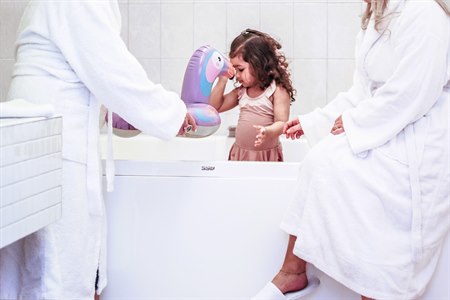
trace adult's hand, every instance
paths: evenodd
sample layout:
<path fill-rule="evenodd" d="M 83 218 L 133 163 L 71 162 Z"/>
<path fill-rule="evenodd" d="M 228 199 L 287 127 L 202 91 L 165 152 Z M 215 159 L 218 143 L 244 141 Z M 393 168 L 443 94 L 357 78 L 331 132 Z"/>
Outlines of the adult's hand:
<path fill-rule="evenodd" d="M 345 131 L 342 119 L 342 115 L 340 115 L 335 121 L 335 122 L 331 130 L 331 132 L 333 135 L 337 135 L 342 133 L 345 132 Z"/>
<path fill-rule="evenodd" d="M 297 139 L 299 139 L 304 133 L 299 119 L 297 118 L 287 121 L 283 128 L 283 132 L 286 136 L 286 138 L 291 138 L 292 140 Z"/>
<path fill-rule="evenodd" d="M 194 118 L 193 117 L 190 113 L 186 113 L 186 115 L 184 121 L 179 130 L 178 134 L 179 136 L 183 136 L 187 133 L 192 131 L 196 131 L 197 129 L 197 125 Z"/>

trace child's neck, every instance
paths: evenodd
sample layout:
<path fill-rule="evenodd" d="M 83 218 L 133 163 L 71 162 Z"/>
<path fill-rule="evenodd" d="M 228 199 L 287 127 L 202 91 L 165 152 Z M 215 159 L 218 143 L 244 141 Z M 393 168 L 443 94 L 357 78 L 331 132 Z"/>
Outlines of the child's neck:
<path fill-rule="evenodd" d="M 246 92 L 249 97 L 254 98 L 258 97 L 259 96 L 263 93 L 264 90 L 259 87 L 259 85 L 254 85 L 250 87 L 247 87 Z"/>

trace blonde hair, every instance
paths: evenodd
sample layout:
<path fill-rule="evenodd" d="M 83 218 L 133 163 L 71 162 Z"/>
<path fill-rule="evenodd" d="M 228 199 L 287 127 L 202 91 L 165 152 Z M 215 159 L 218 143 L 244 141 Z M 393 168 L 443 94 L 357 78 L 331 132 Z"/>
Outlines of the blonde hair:
<path fill-rule="evenodd" d="M 445 2 L 445 0 L 435 0 L 443 9 L 448 16 L 450 16 L 450 10 L 448 6 Z"/>
<path fill-rule="evenodd" d="M 373 17 L 375 24 L 375 29 L 379 32 L 382 28 L 382 22 L 389 16 L 384 14 L 387 7 L 389 0 L 373 0 L 368 2 L 365 10 L 363 13 L 361 20 L 361 28 L 366 31 L 370 18 Z M 450 15 L 450 9 L 444 1 L 446 0 L 435 0 L 442 8 L 449 17 Z"/>

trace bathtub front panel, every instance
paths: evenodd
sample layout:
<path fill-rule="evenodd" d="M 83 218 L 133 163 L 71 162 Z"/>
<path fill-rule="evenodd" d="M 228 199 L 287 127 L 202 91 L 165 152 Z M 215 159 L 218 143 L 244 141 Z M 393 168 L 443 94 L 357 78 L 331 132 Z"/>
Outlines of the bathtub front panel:
<path fill-rule="evenodd" d="M 252 177 L 242 178 L 237 173 L 234 178 L 208 177 L 194 177 L 116 176 L 115 193 L 107 194 L 106 201 L 109 224 L 108 233 L 108 286 L 101 298 L 105 299 L 122 298 L 161 299 L 227 299 L 248 298 L 276 273 L 281 264 L 287 242 L 287 235 L 279 229 L 279 224 L 293 192 L 292 188 L 296 177 L 285 179 Z"/>

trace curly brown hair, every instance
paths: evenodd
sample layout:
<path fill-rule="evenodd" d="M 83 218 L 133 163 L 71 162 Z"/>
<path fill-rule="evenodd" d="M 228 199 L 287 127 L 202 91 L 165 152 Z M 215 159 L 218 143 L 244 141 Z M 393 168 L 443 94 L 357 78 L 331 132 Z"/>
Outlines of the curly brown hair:
<path fill-rule="evenodd" d="M 240 55 L 245 62 L 249 63 L 255 77 L 258 81 L 261 89 L 265 89 L 275 80 L 276 84 L 281 86 L 287 91 L 291 98 L 291 102 L 295 101 L 294 94 L 295 96 L 296 91 L 293 87 L 288 68 L 288 64 L 285 55 L 279 50 L 282 48 L 281 44 L 269 35 L 259 31 L 251 29 L 246 29 L 231 42 L 229 57 L 233 58 Z"/>

